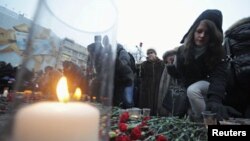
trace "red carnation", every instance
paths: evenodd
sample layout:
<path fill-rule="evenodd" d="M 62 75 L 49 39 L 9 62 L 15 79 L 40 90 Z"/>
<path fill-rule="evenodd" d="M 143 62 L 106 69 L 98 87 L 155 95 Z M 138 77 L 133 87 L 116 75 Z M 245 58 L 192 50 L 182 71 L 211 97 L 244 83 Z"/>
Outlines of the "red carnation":
<path fill-rule="evenodd" d="M 136 126 L 136 127 L 132 129 L 131 134 L 131 138 L 132 140 L 136 140 L 140 138 L 141 136 L 141 131 L 139 127 L 140 126 Z"/>
<path fill-rule="evenodd" d="M 150 120 L 150 116 L 145 116 L 144 118 L 143 116 L 143 121 L 145 121 Z"/>
<path fill-rule="evenodd" d="M 122 115 L 120 117 L 120 122 L 122 123 L 126 123 L 128 121 L 129 117 L 129 113 L 127 112 L 126 112 L 122 113 Z"/>
<path fill-rule="evenodd" d="M 121 132 L 123 132 L 127 131 L 127 124 L 123 123 L 119 123 L 119 128 Z"/>
<path fill-rule="evenodd" d="M 131 141 L 129 137 L 126 135 L 119 135 L 121 136 L 117 136 L 115 140 L 116 141 Z"/>
<path fill-rule="evenodd" d="M 147 126 L 147 121 L 142 121 L 140 125 L 138 126 L 142 127 Z"/>
<path fill-rule="evenodd" d="M 168 141 L 168 139 L 163 135 L 157 135 L 156 140 L 157 141 Z"/>

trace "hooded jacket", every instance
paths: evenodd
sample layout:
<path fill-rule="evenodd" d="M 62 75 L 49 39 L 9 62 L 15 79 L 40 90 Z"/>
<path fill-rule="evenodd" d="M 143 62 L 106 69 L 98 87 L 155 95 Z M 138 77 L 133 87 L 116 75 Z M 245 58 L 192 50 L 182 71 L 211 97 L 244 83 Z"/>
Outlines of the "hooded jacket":
<path fill-rule="evenodd" d="M 193 27 L 201 21 L 205 19 L 212 21 L 213 21 L 220 32 L 223 33 L 222 26 L 223 17 L 221 11 L 220 11 L 216 9 L 208 9 L 206 10 L 200 14 L 198 18 L 197 18 L 189 29 L 188 31 L 183 37 L 180 43 L 184 43 L 184 41 L 187 36 Z"/>
<path fill-rule="evenodd" d="M 226 86 L 227 82 L 227 66 L 226 62 L 220 61 L 215 64 L 213 68 L 209 68 L 206 64 L 207 64 L 205 59 L 209 54 L 206 52 L 201 55 L 197 58 L 195 60 L 194 54 L 192 54 L 192 60 L 189 61 L 189 65 L 184 64 L 185 60 L 184 53 L 183 54 L 185 46 L 183 45 L 178 49 L 177 56 L 177 66 L 168 66 L 168 73 L 174 77 L 184 80 L 182 82 L 184 83 L 185 87 L 187 87 L 191 84 L 200 80 L 205 80 L 210 82 L 210 85 L 207 93 L 207 97 L 214 97 L 220 101 L 225 97 Z M 187 36 L 193 28 L 197 26 L 200 22 L 201 21 L 206 19 L 212 21 L 220 32 L 223 32 L 222 27 L 222 23 L 223 17 L 221 11 L 216 9 L 208 9 L 203 12 L 202 12 L 189 29 L 187 33 L 186 33 L 180 43 L 184 43 L 184 41 Z M 193 51 L 191 50 L 191 52 L 195 52 Z"/>

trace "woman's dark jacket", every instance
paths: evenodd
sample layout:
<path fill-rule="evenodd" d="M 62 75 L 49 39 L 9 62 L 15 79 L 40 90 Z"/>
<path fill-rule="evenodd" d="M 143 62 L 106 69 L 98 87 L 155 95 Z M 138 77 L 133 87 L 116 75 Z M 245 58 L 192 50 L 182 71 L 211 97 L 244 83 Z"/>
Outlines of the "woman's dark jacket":
<path fill-rule="evenodd" d="M 206 81 L 210 82 L 210 84 L 207 95 L 209 97 L 212 95 L 217 97 L 224 98 L 227 79 L 227 66 L 226 62 L 222 61 L 221 61 L 214 65 L 215 66 L 211 69 L 207 66 L 207 62 L 205 60 L 207 54 L 206 52 L 202 54 L 202 55 L 195 59 L 193 54 L 191 58 L 191 60 L 187 66 L 185 63 L 183 54 L 184 48 L 184 46 L 180 46 L 178 50 L 177 55 L 177 62 L 176 67 L 174 66 L 168 66 L 168 73 L 174 77 L 179 78 L 184 84 L 186 88 L 195 82 L 202 80 L 206 80 Z"/>

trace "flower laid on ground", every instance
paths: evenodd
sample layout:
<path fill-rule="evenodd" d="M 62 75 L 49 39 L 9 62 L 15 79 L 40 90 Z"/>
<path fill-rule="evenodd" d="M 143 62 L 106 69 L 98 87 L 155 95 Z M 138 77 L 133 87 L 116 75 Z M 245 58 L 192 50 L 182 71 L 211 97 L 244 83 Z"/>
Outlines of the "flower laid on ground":
<path fill-rule="evenodd" d="M 130 120 L 129 117 L 129 113 L 127 112 L 125 112 L 121 114 L 118 120 L 118 129 L 109 133 L 111 140 L 118 141 L 129 141 L 144 140 L 150 137 L 154 136 L 155 140 L 158 141 L 168 141 L 167 137 L 163 135 L 156 135 L 155 132 L 148 127 L 148 120 L 150 120 L 150 117 L 144 117 L 140 122 L 140 119 L 136 120 Z"/>
<path fill-rule="evenodd" d="M 166 137 L 162 135 L 158 135 L 156 138 L 157 141 L 167 141 L 167 138 Z"/>
<path fill-rule="evenodd" d="M 190 121 L 188 117 L 184 117 L 182 118 L 170 116 L 169 117 L 165 117 L 153 116 L 134 119 L 130 117 L 128 112 L 124 112 L 121 116 L 118 112 L 122 110 L 118 107 L 112 107 L 111 124 L 111 128 L 109 133 L 110 141 L 166 141 L 194 141 L 192 140 L 207 141 L 207 131 L 203 123 L 199 123 Z"/>

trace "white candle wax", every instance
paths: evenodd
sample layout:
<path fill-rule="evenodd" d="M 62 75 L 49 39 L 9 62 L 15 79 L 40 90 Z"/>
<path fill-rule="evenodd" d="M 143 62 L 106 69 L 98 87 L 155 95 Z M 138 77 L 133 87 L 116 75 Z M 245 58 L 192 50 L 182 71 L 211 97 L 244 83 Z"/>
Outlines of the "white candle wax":
<path fill-rule="evenodd" d="M 99 113 L 98 109 L 90 105 L 84 103 L 76 102 L 63 103 L 55 102 L 40 102 L 20 109 L 17 114 L 15 118 L 13 137 L 14 137 L 14 141 L 98 141 L 99 125 Z"/>

